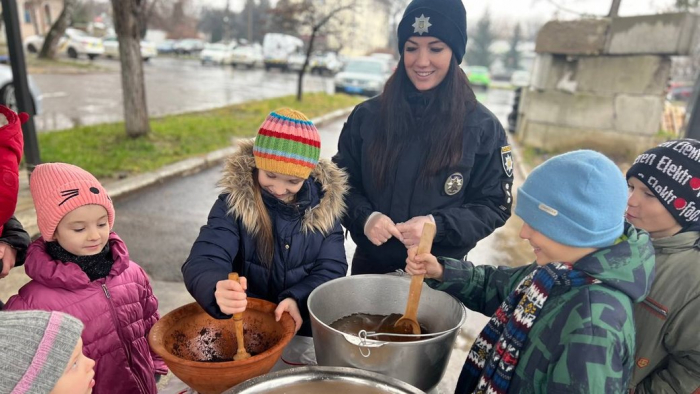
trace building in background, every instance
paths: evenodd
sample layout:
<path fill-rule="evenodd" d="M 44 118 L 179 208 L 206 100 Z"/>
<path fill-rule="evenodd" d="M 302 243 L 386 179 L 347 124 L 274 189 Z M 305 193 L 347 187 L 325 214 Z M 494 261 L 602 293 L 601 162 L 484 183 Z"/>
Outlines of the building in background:
<path fill-rule="evenodd" d="M 53 24 L 63 10 L 63 0 L 18 0 L 17 4 L 22 37 L 23 41 L 27 37 L 34 35 L 43 35 L 47 34 Z"/>
<path fill-rule="evenodd" d="M 384 51 L 388 48 L 390 34 L 395 34 L 390 27 L 388 6 L 382 0 L 345 0 L 345 4 L 351 4 L 349 8 L 338 12 L 316 39 L 314 48 L 336 51 L 347 57 L 364 56 L 377 50 Z M 314 0 L 319 8 L 319 14 L 326 15 L 339 7 L 343 3 L 339 1 L 332 1 Z M 310 35 L 309 31 L 299 30 L 299 36 L 306 41 Z"/>
<path fill-rule="evenodd" d="M 391 31 L 391 25 L 389 19 L 389 11 L 387 5 L 383 2 L 376 0 L 356 0 L 352 8 L 339 14 L 338 18 L 341 24 L 340 30 L 336 36 L 340 41 L 339 46 L 341 50 L 340 53 L 346 56 L 363 56 L 377 50 L 388 49 L 390 34 L 396 34 Z"/>

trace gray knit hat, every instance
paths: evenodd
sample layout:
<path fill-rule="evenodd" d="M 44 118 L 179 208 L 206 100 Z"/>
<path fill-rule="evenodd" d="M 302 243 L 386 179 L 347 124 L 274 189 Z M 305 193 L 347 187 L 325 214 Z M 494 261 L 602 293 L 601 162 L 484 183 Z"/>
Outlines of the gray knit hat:
<path fill-rule="evenodd" d="M 25 394 L 46 394 L 52 390 L 67 367 L 82 331 L 83 325 L 79 320 L 67 314 L 58 312 L 30 311 L 0 312 L 0 393 Z"/>

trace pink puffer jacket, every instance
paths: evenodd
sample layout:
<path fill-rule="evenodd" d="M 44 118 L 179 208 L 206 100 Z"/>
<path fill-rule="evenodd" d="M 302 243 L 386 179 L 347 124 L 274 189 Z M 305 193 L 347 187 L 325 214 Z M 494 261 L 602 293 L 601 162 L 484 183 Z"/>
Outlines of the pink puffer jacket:
<path fill-rule="evenodd" d="M 123 241 L 112 231 L 109 242 L 114 261 L 111 271 L 107 277 L 91 282 L 86 274 L 76 264 L 53 261 L 46 251 L 46 244 L 41 237 L 30 245 L 25 265 L 26 272 L 33 280 L 21 288 L 18 294 L 10 298 L 4 310 L 28 310 L 32 309 L 67 312 L 79 319 L 86 325 L 82 334 L 84 355 L 96 361 L 94 394 L 129 393 L 156 394 L 155 374 L 167 374 L 167 368 L 163 360 L 150 350 L 147 338 L 149 331 L 159 318 L 158 311 L 158 302 L 152 291 L 148 277 L 141 267 L 129 259 L 127 248 Z"/>

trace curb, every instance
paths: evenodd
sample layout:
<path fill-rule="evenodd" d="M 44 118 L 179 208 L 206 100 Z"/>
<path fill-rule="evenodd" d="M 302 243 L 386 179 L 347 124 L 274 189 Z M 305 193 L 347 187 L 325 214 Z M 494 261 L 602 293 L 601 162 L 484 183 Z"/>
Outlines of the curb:
<path fill-rule="evenodd" d="M 232 146 L 211 152 L 202 156 L 187 159 L 164 166 L 157 170 L 137 175 L 103 185 L 110 197 L 115 200 L 155 184 L 163 182 L 173 177 L 191 175 L 219 164 L 227 157 L 236 149 Z M 40 235 L 36 220 L 36 213 L 33 207 L 15 212 L 15 215 L 33 240 Z M 346 107 L 310 120 L 319 128 L 342 117 L 347 117 L 355 107 Z"/>

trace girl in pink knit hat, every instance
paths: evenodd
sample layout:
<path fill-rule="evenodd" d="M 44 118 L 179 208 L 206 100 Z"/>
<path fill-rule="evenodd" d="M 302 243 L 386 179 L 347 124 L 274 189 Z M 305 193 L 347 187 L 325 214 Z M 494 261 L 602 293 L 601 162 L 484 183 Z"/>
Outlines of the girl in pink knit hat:
<path fill-rule="evenodd" d="M 151 351 L 147 339 L 149 331 L 159 318 L 157 300 L 152 291 L 148 277 L 141 267 L 131 261 L 125 244 L 112 230 L 115 216 L 113 204 L 106 191 L 93 175 L 76 166 L 63 163 L 50 163 L 37 166 L 30 179 L 30 188 L 37 214 L 37 223 L 42 236 L 30 245 L 25 264 L 26 273 L 33 279 L 8 301 L 5 310 L 29 310 L 33 309 L 65 312 L 81 320 L 85 326 L 82 336 L 84 354 L 95 361 L 95 386 L 92 393 L 157 393 L 156 376 L 167 374 L 167 368 L 161 358 Z"/>

